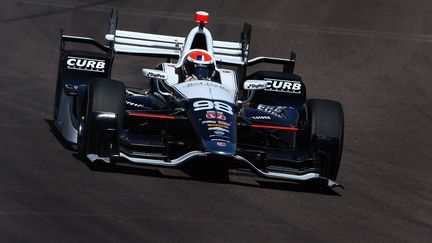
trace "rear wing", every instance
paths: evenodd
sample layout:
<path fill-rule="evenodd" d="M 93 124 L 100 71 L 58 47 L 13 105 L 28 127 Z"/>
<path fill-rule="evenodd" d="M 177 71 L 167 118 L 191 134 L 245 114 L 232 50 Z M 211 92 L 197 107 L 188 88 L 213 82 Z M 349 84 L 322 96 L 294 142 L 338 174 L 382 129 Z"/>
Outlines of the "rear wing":
<path fill-rule="evenodd" d="M 185 43 L 185 38 L 181 37 L 144 33 L 120 30 L 116 30 L 114 35 L 106 35 L 107 40 L 113 43 L 113 48 L 116 53 L 149 56 L 157 56 L 171 58 L 179 58 Z M 241 43 L 235 42 L 220 41 L 214 40 L 213 43 L 213 49 L 216 62 L 224 64 L 240 65 L 244 65 L 246 61 L 244 58 L 243 48 Z"/>
<path fill-rule="evenodd" d="M 107 33 L 105 36 L 106 44 L 104 45 L 90 38 L 66 35 L 62 35 L 62 42 L 77 42 L 90 44 L 112 55 L 117 54 L 123 54 L 139 56 L 156 57 L 171 59 L 177 59 L 180 57 L 182 48 L 184 47 L 186 38 L 182 37 L 121 30 L 117 29 L 118 17 L 118 11 L 113 10 L 111 16 Z M 260 63 L 282 64 L 284 72 L 292 73 L 295 65 L 295 53 L 291 52 L 290 58 L 260 57 L 256 57 L 248 60 L 251 34 L 251 25 L 245 23 L 239 42 L 221 41 L 213 40 L 213 52 L 217 63 L 222 64 L 236 66 L 242 69 L 244 74 L 246 73 L 246 68 Z"/>
<path fill-rule="evenodd" d="M 118 17 L 118 11 L 113 10 L 111 16 L 107 34 L 105 37 L 109 46 L 113 49 L 115 53 L 137 55 L 162 57 L 171 59 L 172 58 L 179 58 L 185 43 L 186 38 L 182 37 L 145 33 L 122 30 L 117 29 Z M 238 65 L 244 65 L 247 63 L 247 59 L 249 46 L 249 40 L 242 43 L 236 42 L 221 41 L 213 40 L 213 51 L 216 62 L 223 64 Z"/>

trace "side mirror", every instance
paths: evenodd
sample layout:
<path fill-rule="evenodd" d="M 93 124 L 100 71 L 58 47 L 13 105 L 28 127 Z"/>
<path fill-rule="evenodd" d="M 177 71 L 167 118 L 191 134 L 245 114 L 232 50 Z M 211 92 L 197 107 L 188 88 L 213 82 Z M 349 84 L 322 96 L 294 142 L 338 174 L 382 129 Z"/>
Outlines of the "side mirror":
<path fill-rule="evenodd" d="M 160 70 L 150 69 L 143 68 L 142 70 L 142 74 L 146 77 L 158 79 L 165 80 L 169 79 L 168 78 L 168 74 L 165 72 Z"/>
<path fill-rule="evenodd" d="M 266 88 L 267 86 L 267 81 L 263 80 L 246 80 L 243 85 L 244 90 L 262 90 Z"/>

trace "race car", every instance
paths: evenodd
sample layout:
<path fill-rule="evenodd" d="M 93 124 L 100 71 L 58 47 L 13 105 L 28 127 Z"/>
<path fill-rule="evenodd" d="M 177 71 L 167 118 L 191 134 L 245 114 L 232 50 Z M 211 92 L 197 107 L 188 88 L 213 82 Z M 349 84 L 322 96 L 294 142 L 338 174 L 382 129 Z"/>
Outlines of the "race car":
<path fill-rule="evenodd" d="M 232 165 L 247 167 L 261 177 L 301 182 L 317 182 L 328 187 L 339 186 L 336 180 L 341 159 L 344 133 L 344 119 L 342 105 L 336 101 L 306 98 L 306 87 L 300 76 L 294 73 L 295 53 L 291 52 L 290 58 L 261 57 L 249 58 L 251 26 L 245 22 L 239 42 L 216 41 L 206 27 L 210 15 L 202 11 L 196 12 L 195 19 L 197 26 L 192 29 L 186 38 L 121 30 L 117 29 L 118 11 L 112 11 L 105 45 L 91 38 L 61 34 L 61 41 L 58 74 L 54 106 L 54 118 L 55 126 L 66 141 L 76 146 L 79 157 L 95 168 L 123 163 L 168 167 L 181 167 L 190 163 L 199 168 L 198 174 L 209 170 L 225 179 Z M 166 58 L 166 62 L 142 69 L 143 81 L 149 85 L 148 89 L 126 88 L 124 83 L 111 77 L 113 62 L 115 55 L 132 55 L 136 56 Z M 282 71 L 259 71 L 248 74 L 248 67 L 260 63 L 282 65 Z M 67 49 L 66 44 L 72 42 L 93 46 L 95 51 Z"/>

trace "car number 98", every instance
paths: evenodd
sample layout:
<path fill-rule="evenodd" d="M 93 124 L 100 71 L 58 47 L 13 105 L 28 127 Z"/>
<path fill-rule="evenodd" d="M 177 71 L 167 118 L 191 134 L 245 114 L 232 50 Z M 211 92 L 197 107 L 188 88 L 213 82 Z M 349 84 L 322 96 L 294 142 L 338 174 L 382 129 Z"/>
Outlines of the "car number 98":
<path fill-rule="evenodd" d="M 231 115 L 233 115 L 232 107 L 229 105 L 225 103 L 217 101 L 203 100 L 198 100 L 200 101 L 196 101 L 193 103 L 194 111 L 206 110 L 210 110 L 215 109 L 219 111 L 225 112 Z"/>

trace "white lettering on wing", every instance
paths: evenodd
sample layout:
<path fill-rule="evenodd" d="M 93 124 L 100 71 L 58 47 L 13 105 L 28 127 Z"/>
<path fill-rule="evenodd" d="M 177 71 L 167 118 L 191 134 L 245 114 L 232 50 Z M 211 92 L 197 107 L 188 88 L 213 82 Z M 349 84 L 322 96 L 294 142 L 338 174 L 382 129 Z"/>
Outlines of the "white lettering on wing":
<path fill-rule="evenodd" d="M 105 72 L 105 60 L 93 59 L 78 57 L 68 56 L 68 60 L 66 61 L 67 67 L 68 69 L 85 71 L 98 72 Z"/>

